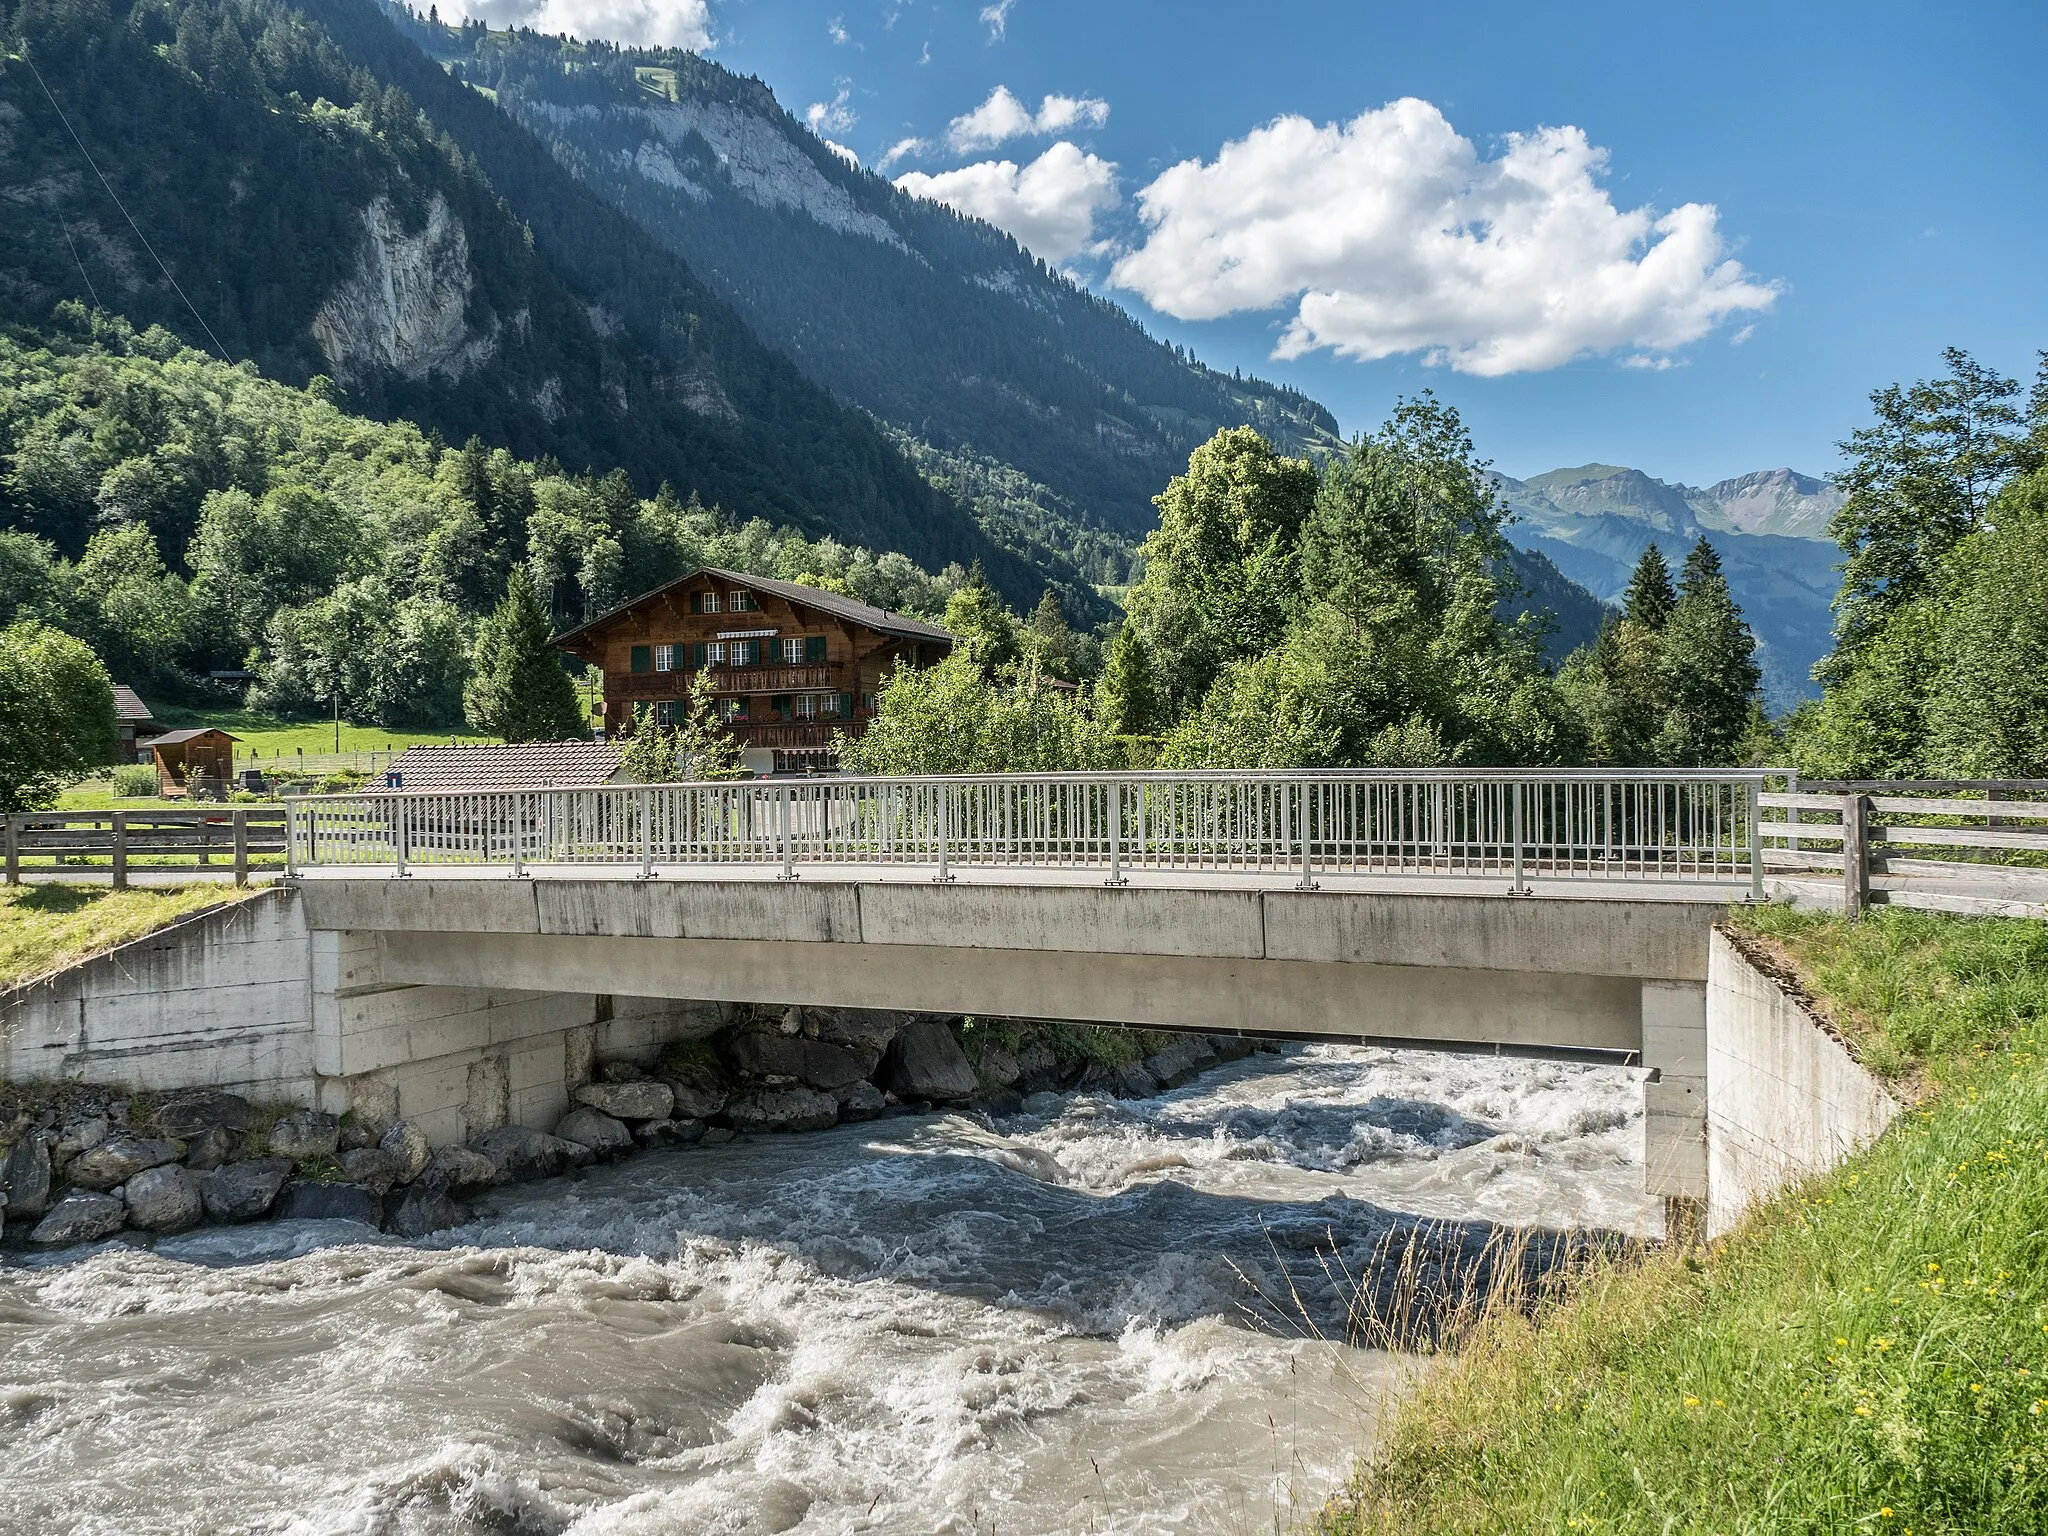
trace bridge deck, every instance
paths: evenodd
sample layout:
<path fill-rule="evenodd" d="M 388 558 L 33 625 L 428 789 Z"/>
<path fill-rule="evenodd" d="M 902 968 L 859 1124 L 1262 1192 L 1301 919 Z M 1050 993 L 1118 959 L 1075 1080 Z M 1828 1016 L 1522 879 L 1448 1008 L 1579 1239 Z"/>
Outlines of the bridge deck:
<path fill-rule="evenodd" d="M 1743 902 L 1750 896 L 1748 882 L 1693 879 L 1550 877 L 1532 873 L 1524 893 L 1513 892 L 1507 875 L 1367 874 L 1317 870 L 1316 889 L 1332 893 L 1392 895 L 1527 897 L 1587 901 Z M 1181 870 L 1126 867 L 1123 883 L 1131 889 L 1175 890 L 1295 891 L 1300 875 L 1292 870 Z M 1023 887 L 1101 887 L 1107 884 L 1106 868 L 954 865 L 949 869 L 949 883 L 962 886 Z M 806 863 L 793 877 L 802 884 L 936 884 L 935 866 L 902 864 Z M 652 878 L 663 881 L 748 882 L 779 883 L 786 879 L 779 863 L 731 863 L 654 864 Z M 636 864 L 594 863 L 526 864 L 525 879 L 632 882 L 645 878 Z M 504 881 L 515 877 L 505 865 L 410 863 L 404 877 L 416 881 Z M 296 878 L 307 881 L 393 879 L 398 866 L 359 864 L 303 867 Z"/>

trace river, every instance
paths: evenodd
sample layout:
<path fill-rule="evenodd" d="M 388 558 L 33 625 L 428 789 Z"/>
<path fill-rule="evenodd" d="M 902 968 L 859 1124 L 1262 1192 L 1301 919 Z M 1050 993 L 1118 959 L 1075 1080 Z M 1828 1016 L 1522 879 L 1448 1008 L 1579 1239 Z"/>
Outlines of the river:
<path fill-rule="evenodd" d="M 1641 1190 L 1639 1072 L 1609 1067 L 1311 1045 L 1252 1057 L 1151 1101 L 1044 1095 L 993 1125 L 946 1114 L 641 1155 L 578 1177 L 495 1192 L 473 1225 L 414 1246 L 326 1222 L 225 1229 L 0 1267 L 0 1521 L 5 1532 L 277 1532 L 300 1536 L 825 1532 L 1271 1532 L 1314 1509 L 1341 1481 L 1414 1359 L 1343 1343 L 1348 1311 L 1389 1244 L 1429 1217 L 1438 1246 L 1471 1248 L 1485 1222 L 1648 1233 L 1659 1219 Z"/>

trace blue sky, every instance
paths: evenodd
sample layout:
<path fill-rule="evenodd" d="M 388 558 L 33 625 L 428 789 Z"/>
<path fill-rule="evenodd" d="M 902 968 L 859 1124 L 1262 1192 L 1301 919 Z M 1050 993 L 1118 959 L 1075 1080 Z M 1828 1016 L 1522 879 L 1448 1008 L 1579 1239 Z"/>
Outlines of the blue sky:
<path fill-rule="evenodd" d="M 1020 237 L 1209 362 L 1288 381 L 1328 403 L 1348 431 L 1377 422 L 1396 395 L 1430 386 L 1464 412 L 1482 450 L 1512 475 L 1603 459 L 1695 484 L 1778 464 L 1824 475 L 1874 386 L 1932 372 L 1951 342 L 2024 379 L 2048 340 L 2047 4 L 1642 6 L 1225 4 L 1210 0 L 823 0 L 547 0 L 534 24 L 636 40 L 710 40 L 710 57 L 766 81 L 786 106 L 873 168 L 906 139 L 886 173 L 1009 222 Z"/>

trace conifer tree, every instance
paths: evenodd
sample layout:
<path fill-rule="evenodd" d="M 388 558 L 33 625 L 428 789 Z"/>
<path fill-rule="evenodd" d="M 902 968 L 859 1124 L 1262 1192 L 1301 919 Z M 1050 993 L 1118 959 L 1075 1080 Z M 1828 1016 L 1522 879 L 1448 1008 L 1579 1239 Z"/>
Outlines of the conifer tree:
<path fill-rule="evenodd" d="M 989 673 L 1016 662 L 1020 653 L 1016 624 L 977 562 L 968 579 L 948 600 L 941 626 L 964 642 L 965 650 Z"/>
<path fill-rule="evenodd" d="M 1624 598 L 1624 617 L 1653 633 L 1661 632 L 1671 616 L 1676 600 L 1666 560 L 1659 546 L 1653 542 L 1645 549 L 1633 573 Z"/>
<path fill-rule="evenodd" d="M 514 567 L 502 602 L 479 626 L 472 658 L 472 674 L 463 694 L 465 716 L 477 729 L 513 742 L 573 740 L 587 734 L 583 711 L 575 686 L 550 645 L 548 619 L 524 567 Z"/>
<path fill-rule="evenodd" d="M 1678 598 L 1663 632 L 1661 665 L 1667 708 L 1658 740 L 1658 757 L 1672 766 L 1731 765 L 1754 714 L 1760 680 L 1754 637 L 1731 596 L 1717 555 L 1703 536 L 1688 556 L 1681 573 Z"/>
<path fill-rule="evenodd" d="M 1096 690 L 1097 717 L 1112 731 L 1122 735 L 1147 735 L 1157 730 L 1161 723 L 1162 700 L 1150 653 L 1135 625 L 1127 622 L 1119 629 L 1109 649 L 1107 660 Z"/>

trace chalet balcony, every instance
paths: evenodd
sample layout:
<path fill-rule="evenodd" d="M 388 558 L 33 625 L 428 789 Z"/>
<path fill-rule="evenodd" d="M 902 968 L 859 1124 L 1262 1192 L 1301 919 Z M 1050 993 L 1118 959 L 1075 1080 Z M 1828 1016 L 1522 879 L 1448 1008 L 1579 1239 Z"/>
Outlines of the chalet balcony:
<path fill-rule="evenodd" d="M 732 721 L 727 728 L 742 747 L 784 750 L 830 748 L 835 731 L 842 731 L 849 736 L 861 734 L 868 722 L 864 717 L 856 720 L 776 721 L 762 722 Z"/>
<path fill-rule="evenodd" d="M 746 696 L 801 692 L 846 691 L 852 688 L 844 668 L 829 666 L 804 666 L 772 668 L 714 668 L 710 670 L 715 695 Z M 610 700 L 642 701 L 680 698 L 686 693 L 695 673 L 683 671 L 643 673 L 609 673 L 605 679 L 605 697 Z"/>

